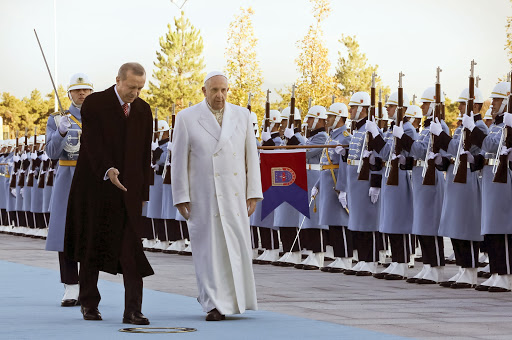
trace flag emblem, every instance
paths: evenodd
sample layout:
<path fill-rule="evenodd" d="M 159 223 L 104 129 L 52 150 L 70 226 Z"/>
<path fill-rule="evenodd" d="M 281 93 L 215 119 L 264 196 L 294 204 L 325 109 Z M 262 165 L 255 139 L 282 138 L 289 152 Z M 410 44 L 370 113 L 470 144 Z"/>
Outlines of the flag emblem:
<path fill-rule="evenodd" d="M 288 186 L 294 183 L 296 178 L 296 175 L 294 171 L 290 168 L 286 167 L 273 167 L 275 168 L 271 168 L 272 176 L 272 186 Z"/>

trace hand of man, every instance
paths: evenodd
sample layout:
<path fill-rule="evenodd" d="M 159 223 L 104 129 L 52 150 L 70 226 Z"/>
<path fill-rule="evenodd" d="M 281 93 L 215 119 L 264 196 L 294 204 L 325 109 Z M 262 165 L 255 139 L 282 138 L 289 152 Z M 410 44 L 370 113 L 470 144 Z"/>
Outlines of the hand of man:
<path fill-rule="evenodd" d="M 261 136 L 261 137 L 264 143 L 265 142 L 272 138 L 271 137 L 270 128 L 266 128 L 268 129 L 266 131 L 262 131 Z"/>
<path fill-rule="evenodd" d="M 248 216 L 250 217 L 254 212 L 256 208 L 257 200 L 258 199 L 252 198 L 247 200 L 247 206 Z"/>
<path fill-rule="evenodd" d="M 189 202 L 185 202 L 187 203 L 181 203 L 176 205 L 177 208 L 180 214 L 187 220 L 190 218 L 190 213 L 191 211 Z"/>
<path fill-rule="evenodd" d="M 512 114 L 508 113 L 509 112 L 505 112 L 504 117 L 504 124 L 509 127 L 512 127 Z"/>
<path fill-rule="evenodd" d="M 401 121 L 399 126 L 395 125 L 394 125 L 392 133 L 395 138 L 401 139 L 404 133 L 403 125 L 403 121 L 402 123 Z"/>
<path fill-rule="evenodd" d="M 113 168 L 109 170 L 107 174 L 108 177 L 112 183 L 113 184 L 121 190 L 126 192 L 127 190 L 121 183 L 118 178 L 119 174 L 120 174 L 118 170 L 114 168 Z"/>
<path fill-rule="evenodd" d="M 341 191 L 338 196 L 338 199 L 344 209 L 347 207 L 347 193 L 342 191 Z"/>
<path fill-rule="evenodd" d="M 292 128 L 286 128 L 284 132 L 284 136 L 289 139 L 291 139 L 294 135 L 294 128 L 293 123 L 291 127 Z"/>
<path fill-rule="evenodd" d="M 374 187 L 370 187 L 369 191 L 369 195 L 372 203 L 375 204 L 378 200 L 380 192 L 380 188 Z"/>
<path fill-rule="evenodd" d="M 472 164 L 474 164 L 474 157 L 469 151 L 465 151 L 462 153 L 467 155 L 467 161 Z"/>
<path fill-rule="evenodd" d="M 345 148 L 342 146 L 337 146 L 335 149 L 335 151 L 336 153 L 341 155 L 344 156 L 345 156 L 346 152 Z"/>
<path fill-rule="evenodd" d="M 63 116 L 60 120 L 58 128 L 60 134 L 64 137 L 67 133 L 70 127 L 71 127 L 71 123 L 68 117 L 67 116 Z"/>
<path fill-rule="evenodd" d="M 366 123 L 366 130 L 371 133 L 373 138 L 376 138 L 379 134 L 379 130 L 376 123 L 375 123 L 374 119 L 372 120 L 368 120 Z"/>
<path fill-rule="evenodd" d="M 311 191 L 311 197 L 313 198 L 317 196 L 318 192 L 319 191 L 317 187 L 314 186 Z"/>
<path fill-rule="evenodd" d="M 436 136 L 439 136 L 443 130 L 438 118 L 436 116 L 435 121 L 431 122 L 430 127 L 430 132 Z"/>
<path fill-rule="evenodd" d="M 462 123 L 463 127 L 469 129 L 467 130 L 473 131 L 474 127 L 475 127 L 474 116 L 473 112 L 472 111 L 471 116 L 465 115 L 463 115 L 462 119 Z"/>

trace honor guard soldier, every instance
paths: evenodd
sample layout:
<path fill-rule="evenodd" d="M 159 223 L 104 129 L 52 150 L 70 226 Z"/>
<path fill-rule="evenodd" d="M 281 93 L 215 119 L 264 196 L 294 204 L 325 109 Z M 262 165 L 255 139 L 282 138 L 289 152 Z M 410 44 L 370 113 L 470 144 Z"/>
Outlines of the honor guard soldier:
<path fill-rule="evenodd" d="M 274 226 L 279 228 L 279 234 L 282 244 L 284 255 L 278 260 L 273 262 L 272 265 L 288 267 L 292 267 L 301 262 L 301 240 L 300 235 L 297 235 L 300 222 L 304 217 L 293 207 L 288 202 L 284 202 L 274 210 Z M 294 117 L 293 117 L 295 124 L 292 125 L 293 129 L 287 127 L 284 131 L 284 135 L 287 140 L 287 145 L 303 145 L 307 142 L 305 138 L 301 133 L 301 115 L 299 109 L 295 107 Z M 282 116 L 287 116 L 290 120 L 291 107 L 287 107 L 282 111 Z M 293 241 L 297 238 L 296 242 Z"/>
<path fill-rule="evenodd" d="M 380 203 L 379 197 L 382 178 L 382 171 L 377 167 L 370 171 L 369 180 L 359 180 L 358 168 L 365 152 L 363 148 L 368 133 L 372 133 L 374 144 L 371 148 L 378 153 L 385 144 L 375 123 L 368 120 L 369 109 L 371 104 L 370 96 L 365 92 L 357 92 L 351 96 L 349 104 L 350 108 L 350 117 L 355 124 L 350 143 L 346 171 L 342 176 L 346 176 L 346 191 L 340 192 L 340 201 L 346 202 L 349 212 L 348 229 L 353 232 L 354 242 L 354 248 L 358 250 L 358 257 L 359 261 L 352 269 L 343 271 L 347 275 L 370 276 L 375 273 L 379 256 L 379 252 L 382 248 L 382 238 L 378 231 Z"/>
<path fill-rule="evenodd" d="M 158 252 L 168 248 L 169 244 L 168 233 L 162 213 L 163 178 L 162 176 L 166 161 L 165 155 L 166 157 L 167 144 L 169 141 L 169 124 L 164 120 L 159 120 L 157 123 L 157 129 L 154 133 L 157 141 L 152 142 L 152 155 L 153 161 L 152 168 L 154 172 L 154 184 L 150 186 L 149 197 L 147 212 L 147 217 L 151 218 L 154 235 L 156 241 L 150 250 Z"/>
<path fill-rule="evenodd" d="M 6 184 L 7 186 L 5 193 L 6 205 L 6 210 L 8 217 L 9 225 L 13 227 L 8 229 L 7 233 L 13 233 L 14 229 L 17 225 L 16 202 L 16 189 L 11 186 L 11 184 L 15 179 L 16 175 L 15 170 L 16 166 L 16 162 L 19 161 L 18 150 L 16 147 L 17 145 L 17 140 L 13 140 L 11 146 L 11 151 L 5 160 L 8 165 L 8 173 L 9 179 Z"/>
<path fill-rule="evenodd" d="M 489 258 L 491 277 L 476 288 L 478 290 L 487 290 L 491 292 L 509 292 L 511 288 L 512 277 L 511 254 L 509 250 L 512 246 L 512 214 L 510 208 L 510 203 L 512 199 L 511 171 L 509 169 L 509 158 L 510 150 L 506 142 L 507 137 L 503 135 L 512 124 L 512 116 L 504 111 L 509 104 L 510 82 L 501 82 L 496 85 L 491 93 L 494 121 L 490 127 L 487 135 L 478 127 L 472 118 L 464 115 L 462 125 L 471 131 L 471 143 L 482 149 L 485 160 L 482 175 L 482 228 L 481 232 L 484 236 Z M 502 165 L 507 167 L 502 169 L 504 177 L 499 179 L 500 164 L 503 160 L 507 163 Z"/>
<path fill-rule="evenodd" d="M 43 196 L 44 188 L 39 186 L 39 178 L 42 167 L 42 158 L 44 153 L 45 135 L 38 135 L 36 138 L 36 143 L 31 157 L 34 163 L 34 176 L 32 188 L 31 212 L 34 214 L 34 222 L 38 232 L 33 236 L 44 239 L 47 237 L 48 227 L 44 214 L 43 207 Z"/>
<path fill-rule="evenodd" d="M 492 104 L 486 112 L 483 118 L 484 122 L 489 129 L 493 122 L 492 109 L 493 109 Z M 462 121 L 462 118 L 461 119 Z"/>
<path fill-rule="evenodd" d="M 262 220 L 261 217 L 262 201 L 257 203 L 255 211 L 253 215 L 255 217 L 251 221 L 251 225 L 258 227 L 261 241 L 261 247 L 265 250 L 260 256 L 253 260 L 253 263 L 258 264 L 270 264 L 279 259 L 279 243 L 278 230 L 279 228 L 274 226 L 274 212 L 271 213 Z M 262 131 L 261 136 L 262 136 L 263 146 L 279 146 L 283 144 L 283 141 L 279 134 L 280 126 L 282 120 L 281 113 L 277 110 L 270 110 L 269 114 L 270 122 L 269 130 L 265 131 Z"/>
<path fill-rule="evenodd" d="M 301 247 L 307 251 L 308 257 L 303 261 L 294 267 L 298 269 L 313 270 L 319 269 L 323 266 L 328 233 L 328 226 L 319 224 L 319 215 L 316 208 L 317 203 L 315 199 L 313 188 L 320 176 L 320 160 L 323 150 L 319 148 L 313 149 L 306 149 L 306 163 L 308 184 L 309 200 L 315 200 L 314 204 L 310 204 L 309 210 L 310 214 L 309 219 L 305 219 L 302 225 L 301 234 Z M 310 131 L 309 138 L 304 146 L 313 145 L 324 145 L 328 138 L 325 125 L 327 117 L 326 109 L 321 106 L 317 105 L 311 107 L 305 117 Z"/>
<path fill-rule="evenodd" d="M 317 202 L 319 218 L 319 224 L 329 226 L 329 242 L 333 249 L 334 261 L 327 266 L 321 268 L 322 271 L 334 273 L 340 273 L 347 269 L 351 269 L 352 265 L 353 248 L 351 232 L 347 229 L 348 221 L 348 211 L 341 204 L 338 199 L 338 192 L 336 188 L 338 181 L 339 167 L 346 163 L 346 149 L 340 146 L 343 151 L 336 153 L 334 148 L 328 148 L 324 149 L 320 162 L 321 171 L 320 176 L 313 189 Z M 346 125 L 346 121 L 348 117 L 348 107 L 343 103 L 332 103 L 327 112 L 327 118 L 326 125 L 329 130 L 329 138 L 326 143 L 330 145 L 349 145 L 351 136 Z M 345 162 L 341 159 L 345 157 Z"/>
<path fill-rule="evenodd" d="M 441 124 L 432 121 L 430 130 L 435 135 L 440 137 L 436 139 L 440 149 L 445 150 L 451 158 L 449 167 L 446 172 L 446 181 L 439 232 L 440 236 L 451 238 L 455 256 L 456 265 L 459 266 L 459 271 L 453 277 L 439 284 L 444 287 L 459 288 L 471 288 L 476 286 L 480 243 L 483 239 L 481 232 L 481 187 L 479 177 L 479 171 L 483 166 L 483 159 L 480 155 L 481 149 L 473 145 L 469 151 L 464 151 L 461 140 L 463 132 L 462 126 L 457 127 L 452 138 L 443 131 Z M 481 118 L 480 111 L 484 101 L 482 93 L 478 88 L 474 88 L 474 102 L 470 101 L 469 88 L 465 88 L 458 98 L 460 112 L 464 117 L 467 109 L 472 113 L 476 125 L 487 135 L 488 130 Z M 462 182 L 455 179 L 459 164 L 455 164 L 463 153 L 467 154 L 468 164 L 462 164 L 467 168 L 460 170 L 466 172 L 466 181 Z M 473 103 L 473 107 L 467 107 L 468 103 Z"/>
<path fill-rule="evenodd" d="M 6 208 L 6 197 L 5 192 L 8 186 L 6 188 L 6 183 L 8 180 L 8 167 L 7 158 L 9 154 L 7 151 L 9 142 L 8 140 L 2 140 L 0 143 L 0 233 L 3 233 L 7 231 L 8 223 Z"/>
<path fill-rule="evenodd" d="M 392 261 L 390 265 L 380 273 L 373 274 L 374 278 L 390 280 L 401 280 L 407 278 L 407 270 L 412 250 L 410 236 L 412 232 L 413 214 L 413 198 L 411 178 L 408 171 L 412 170 L 413 161 L 408 152 L 403 150 L 399 155 L 395 154 L 396 147 L 393 138 L 386 140 L 386 145 L 379 154 L 383 159 L 387 159 L 386 166 L 386 175 L 390 173 L 392 165 L 392 160 L 398 158 L 399 169 L 395 169 L 398 173 L 398 183 L 391 182 L 389 177 L 383 176 L 381 196 L 381 204 L 379 232 L 386 235 L 389 239 L 391 249 Z M 388 117 L 393 119 L 394 125 L 393 129 L 399 128 L 413 140 L 417 138 L 417 132 L 411 121 L 416 121 L 414 109 L 409 110 L 410 104 L 407 95 L 403 94 L 403 106 L 406 111 L 403 120 L 399 122 L 397 113 L 398 103 L 398 92 L 394 92 L 389 98 L 387 104 Z M 391 128 L 388 134 L 393 135 Z"/>
<path fill-rule="evenodd" d="M 82 72 L 72 75 L 68 88 L 68 95 L 72 103 L 67 111 L 62 114 L 58 112 L 51 115 L 48 120 L 46 128 L 46 145 L 45 149 L 47 156 L 51 159 L 58 159 L 59 166 L 54 179 L 51 201 L 51 209 L 48 235 L 46 245 L 46 250 L 59 252 L 59 258 L 61 281 L 65 287 L 65 292 L 60 306 L 66 307 L 79 305 L 78 296 L 79 291 L 78 280 L 78 263 L 68 259 L 64 256 L 64 241 L 67 206 L 71 183 L 75 170 L 80 148 L 80 138 L 82 130 L 82 120 L 80 111 L 82 104 L 87 96 L 93 92 L 93 85 L 88 76 Z M 47 178 L 53 174 L 46 173 Z"/>
<path fill-rule="evenodd" d="M 433 284 L 443 281 L 443 271 L 445 263 L 443 238 L 438 235 L 444 189 L 444 174 L 440 171 L 435 171 L 435 185 L 423 185 L 423 170 L 426 160 L 435 156 L 436 164 L 440 164 L 441 156 L 432 152 L 430 126 L 433 119 L 435 101 L 435 87 L 430 87 L 423 92 L 421 99 L 422 104 L 421 108 L 426 119 L 417 140 L 411 139 L 408 134 L 403 134 L 400 128 L 394 129 L 393 134 L 401 143 L 404 150 L 408 152 L 410 156 L 414 158 L 412 174 L 413 202 L 413 219 L 412 234 L 416 235 L 420 243 L 424 265 L 421 271 L 412 278 L 407 279 L 407 283 Z M 447 125 L 442 121 L 443 132 L 450 133 Z M 441 93 L 440 103 L 444 103 L 444 97 Z"/>
<path fill-rule="evenodd" d="M 18 158 L 19 156 L 18 165 L 19 163 L 18 169 L 14 183 L 16 192 L 15 201 L 15 209 L 17 217 L 17 227 L 15 231 L 15 235 L 22 235 L 25 233 L 27 226 L 27 215 L 23 208 L 23 190 L 24 185 L 25 169 L 28 165 L 29 161 L 26 149 L 27 143 L 27 137 L 25 132 L 25 137 L 19 138 L 19 151 Z"/>

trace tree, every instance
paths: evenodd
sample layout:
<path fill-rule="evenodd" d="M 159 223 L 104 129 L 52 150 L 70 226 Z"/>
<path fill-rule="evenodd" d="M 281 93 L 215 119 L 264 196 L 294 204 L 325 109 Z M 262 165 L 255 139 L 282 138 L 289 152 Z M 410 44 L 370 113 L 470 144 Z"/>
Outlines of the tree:
<path fill-rule="evenodd" d="M 504 49 L 507 51 L 507 54 L 509 58 L 509 63 L 512 64 L 512 17 L 508 16 L 510 17 L 507 17 L 506 32 L 506 40 Z"/>
<path fill-rule="evenodd" d="M 337 80 L 343 87 L 340 91 L 341 96 L 348 100 L 352 94 L 352 93 L 360 91 L 370 92 L 371 84 L 371 78 L 373 72 L 377 73 L 376 82 L 377 88 L 382 88 L 383 92 L 383 99 L 384 101 L 384 96 L 390 94 L 391 90 L 388 86 L 383 86 L 381 79 L 378 75 L 378 65 L 367 65 L 368 61 L 365 53 L 361 53 L 359 44 L 357 41 L 355 36 L 348 36 L 342 35 L 339 41 L 346 50 L 346 57 L 342 56 L 345 54 L 340 51 L 338 53 L 339 57 L 335 76 Z"/>
<path fill-rule="evenodd" d="M 201 90 L 205 74 L 204 70 L 205 66 L 204 59 L 202 56 L 203 48 L 203 40 L 200 34 L 200 30 L 196 29 L 184 15 L 183 10 L 179 18 L 174 17 L 174 29 L 168 23 L 168 33 L 159 39 L 160 51 L 156 51 L 157 61 L 153 63 L 158 69 L 152 73 L 156 82 L 149 82 L 149 89 L 147 99 L 150 105 L 159 109 L 159 117 L 163 118 L 170 114 L 172 109 L 172 104 L 176 104 L 176 113 L 187 107 L 189 102 L 196 104 L 202 100 Z"/>
<path fill-rule="evenodd" d="M 331 95 L 336 92 L 335 83 L 335 79 L 329 73 L 331 64 L 328 58 L 328 50 L 325 44 L 321 27 L 322 21 L 327 18 L 331 10 L 329 0 L 310 0 L 313 6 L 313 15 L 316 21 L 310 27 L 305 37 L 300 41 L 297 44 L 301 52 L 296 61 L 299 74 L 299 78 L 297 81 L 296 102 L 302 113 L 307 112 L 309 96 L 314 100 L 313 105 L 319 105 L 328 106 L 331 102 Z"/>
<path fill-rule="evenodd" d="M 9 127 L 9 138 L 14 138 L 16 131 L 23 129 L 27 126 L 27 121 L 28 117 L 25 106 L 24 102 L 7 92 L 3 92 L 2 95 L 2 101 L 0 104 L 0 115 L 3 119 L 3 124 Z"/>
<path fill-rule="evenodd" d="M 255 36 L 251 17 L 255 14 L 251 7 L 245 9 L 240 7 L 240 12 L 229 25 L 227 45 L 225 52 L 225 56 L 227 60 L 225 71 L 229 79 L 229 102 L 241 106 L 246 106 L 249 92 L 253 95 L 251 103 L 252 110 L 258 114 L 260 121 L 264 115 L 263 104 L 265 94 L 261 88 L 263 81 L 262 72 L 256 57 L 256 52 L 257 40 Z"/>

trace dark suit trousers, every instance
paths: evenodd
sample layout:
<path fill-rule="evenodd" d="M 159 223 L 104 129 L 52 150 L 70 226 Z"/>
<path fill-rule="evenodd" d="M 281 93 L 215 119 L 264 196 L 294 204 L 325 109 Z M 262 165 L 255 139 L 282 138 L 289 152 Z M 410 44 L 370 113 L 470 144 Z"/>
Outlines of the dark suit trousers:
<path fill-rule="evenodd" d="M 124 232 L 119 260 L 122 271 L 125 290 L 125 313 L 137 311 L 141 311 L 143 287 L 143 281 L 137 267 L 136 255 L 134 251 L 136 248 L 135 243 L 140 242 L 140 238 L 136 234 L 132 225 L 127 218 Z M 82 306 L 89 308 L 97 307 L 101 298 L 97 285 L 99 270 L 85 263 L 81 263 L 79 276 L 80 286 L 80 292 L 79 296 Z"/>

